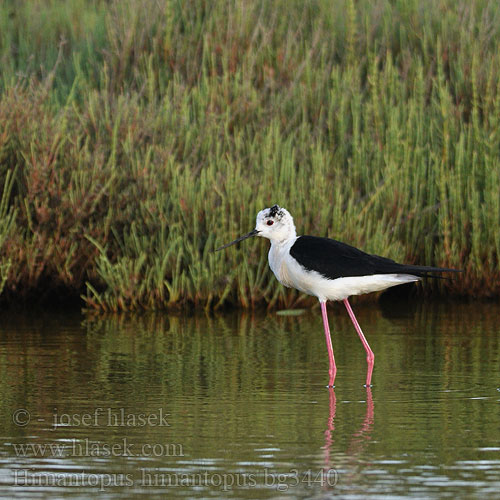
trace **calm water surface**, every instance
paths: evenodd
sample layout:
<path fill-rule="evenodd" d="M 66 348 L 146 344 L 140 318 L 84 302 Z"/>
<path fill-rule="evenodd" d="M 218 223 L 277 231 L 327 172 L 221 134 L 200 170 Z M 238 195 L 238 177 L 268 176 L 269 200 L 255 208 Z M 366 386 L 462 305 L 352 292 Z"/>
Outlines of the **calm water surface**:
<path fill-rule="evenodd" d="M 93 319 L 74 314 L 0 314 L 1 431 L 0 442 L 0 497 L 6 498 L 121 498 L 385 498 L 500 498 L 500 316 L 497 304 L 441 305 L 424 304 L 388 309 L 358 303 L 354 309 L 376 356 L 372 390 L 364 389 L 366 356 L 342 305 L 330 305 L 330 320 L 338 371 L 335 390 L 327 390 L 327 357 L 319 307 L 298 316 L 256 315 L 238 313 L 192 317 L 163 314 Z"/>

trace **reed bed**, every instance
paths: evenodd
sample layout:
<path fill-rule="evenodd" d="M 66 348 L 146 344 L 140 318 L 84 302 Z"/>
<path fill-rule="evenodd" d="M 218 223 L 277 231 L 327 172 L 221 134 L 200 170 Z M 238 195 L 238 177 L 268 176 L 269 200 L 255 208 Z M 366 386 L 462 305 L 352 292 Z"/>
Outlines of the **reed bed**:
<path fill-rule="evenodd" d="M 472 297 L 497 297 L 500 292 L 500 5 L 487 0 L 310 0 L 154 1 L 29 0 L 0 3 L 0 297 L 4 302 L 63 297 L 82 297 L 85 308 L 108 311 L 169 308 L 190 305 L 209 309 L 232 305 L 292 306 L 305 298 L 282 288 L 268 270 L 266 244 L 257 238 L 221 254 L 211 250 L 252 228 L 257 211 L 278 202 L 295 216 L 298 232 L 332 237 L 398 260 L 465 269 L 462 277 L 428 285 L 425 290 Z"/>

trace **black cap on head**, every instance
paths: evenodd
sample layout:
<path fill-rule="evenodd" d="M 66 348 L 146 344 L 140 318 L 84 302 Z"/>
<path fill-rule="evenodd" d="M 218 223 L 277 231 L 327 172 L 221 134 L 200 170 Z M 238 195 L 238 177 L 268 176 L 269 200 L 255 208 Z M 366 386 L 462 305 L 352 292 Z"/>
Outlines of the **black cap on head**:
<path fill-rule="evenodd" d="M 278 214 L 280 210 L 280 207 L 277 205 L 273 205 L 269 210 L 268 218 L 269 217 L 276 217 Z"/>

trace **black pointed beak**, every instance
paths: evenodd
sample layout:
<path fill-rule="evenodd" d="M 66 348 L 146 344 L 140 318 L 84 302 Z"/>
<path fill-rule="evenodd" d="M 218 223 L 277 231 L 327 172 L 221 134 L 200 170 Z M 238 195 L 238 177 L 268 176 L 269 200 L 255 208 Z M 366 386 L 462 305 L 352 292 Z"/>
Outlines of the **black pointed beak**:
<path fill-rule="evenodd" d="M 240 237 L 235 240 L 216 249 L 213 251 L 218 251 L 224 249 L 242 241 L 258 234 L 260 232 L 255 229 L 253 230 L 247 234 Z"/>

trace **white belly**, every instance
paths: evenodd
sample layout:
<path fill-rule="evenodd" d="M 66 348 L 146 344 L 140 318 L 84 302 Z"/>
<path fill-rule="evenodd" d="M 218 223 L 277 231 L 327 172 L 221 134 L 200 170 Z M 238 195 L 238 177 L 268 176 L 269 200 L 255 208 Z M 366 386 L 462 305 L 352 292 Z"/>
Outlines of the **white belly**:
<path fill-rule="evenodd" d="M 334 279 L 328 279 L 315 271 L 307 271 L 289 254 L 288 249 L 271 248 L 269 255 L 269 264 L 278 281 L 288 287 L 295 288 L 304 293 L 315 296 L 321 301 L 331 300 L 336 301 L 343 300 L 352 295 L 358 295 L 383 290 L 387 288 L 405 283 L 419 281 L 419 277 L 407 274 L 380 274 L 364 276 L 345 277 Z"/>

